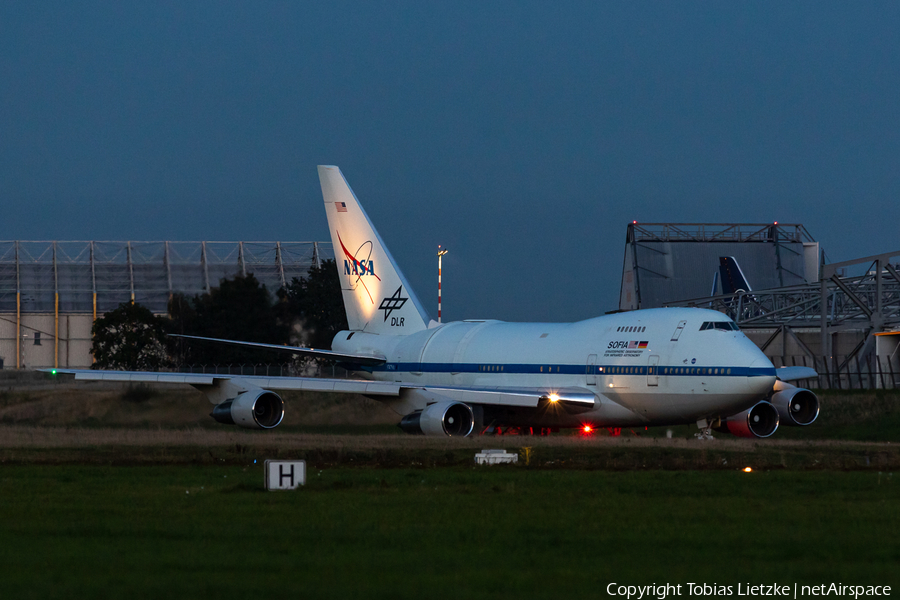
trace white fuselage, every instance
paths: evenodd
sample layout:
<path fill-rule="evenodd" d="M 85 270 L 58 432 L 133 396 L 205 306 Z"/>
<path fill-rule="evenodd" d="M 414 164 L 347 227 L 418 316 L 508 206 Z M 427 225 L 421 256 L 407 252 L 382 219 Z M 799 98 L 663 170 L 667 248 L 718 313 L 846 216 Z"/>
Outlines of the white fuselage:
<path fill-rule="evenodd" d="M 511 323 L 496 321 L 462 321 L 443 324 L 406 336 L 340 332 L 332 343 L 336 351 L 384 355 L 386 364 L 364 372 L 373 379 L 449 387 L 506 388 L 528 387 L 549 389 L 584 388 L 597 396 L 594 410 L 574 416 L 562 425 L 576 426 L 587 421 L 604 426 L 628 426 L 695 422 L 701 419 L 723 418 L 745 410 L 772 392 L 776 371 L 766 356 L 738 330 L 723 329 L 732 323 L 720 312 L 692 308 L 667 308 L 626 312 L 573 323 Z M 717 323 L 722 327 L 701 329 L 704 323 Z"/>

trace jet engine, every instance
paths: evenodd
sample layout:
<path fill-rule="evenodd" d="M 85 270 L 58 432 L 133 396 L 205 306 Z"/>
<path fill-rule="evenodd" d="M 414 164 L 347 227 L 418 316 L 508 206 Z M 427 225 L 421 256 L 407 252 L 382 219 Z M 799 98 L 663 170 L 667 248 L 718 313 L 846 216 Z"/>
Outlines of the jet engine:
<path fill-rule="evenodd" d="M 249 391 L 239 394 L 236 398 L 225 401 L 215 406 L 211 415 L 216 421 L 226 424 L 234 424 L 244 428 L 253 429 L 270 429 L 280 425 L 284 415 L 284 402 L 278 395 L 270 391 L 259 389 Z"/>
<path fill-rule="evenodd" d="M 441 401 L 429 405 L 421 411 L 406 415 L 401 421 L 399 425 L 404 432 L 413 434 L 455 436 L 467 436 L 473 431 L 475 419 L 472 409 L 465 403 L 453 401 Z"/>
<path fill-rule="evenodd" d="M 809 390 L 801 388 L 782 382 L 776 382 L 776 391 L 770 400 L 777 410 L 781 419 L 781 424 L 804 426 L 812 424 L 816 419 L 819 413 L 819 403 L 816 395 Z"/>
<path fill-rule="evenodd" d="M 776 431 L 779 424 L 779 412 L 772 404 L 766 401 L 761 401 L 752 407 L 740 413 L 729 417 L 722 422 L 721 426 L 716 428 L 719 431 L 725 431 L 740 437 L 752 437 L 765 438 L 771 436 Z"/>

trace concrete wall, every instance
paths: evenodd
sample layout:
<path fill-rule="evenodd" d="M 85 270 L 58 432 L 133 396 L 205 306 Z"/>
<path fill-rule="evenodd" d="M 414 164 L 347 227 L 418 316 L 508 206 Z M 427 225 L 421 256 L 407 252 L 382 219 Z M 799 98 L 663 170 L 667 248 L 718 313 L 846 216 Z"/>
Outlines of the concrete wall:
<path fill-rule="evenodd" d="M 0 313 L 0 357 L 3 361 L 3 369 L 16 369 L 18 351 L 23 367 L 30 369 L 54 367 L 89 368 L 92 363 L 91 350 L 91 338 L 92 314 L 60 314 L 58 327 L 59 343 L 56 344 L 56 327 L 54 314 L 29 313 L 21 315 L 21 324 L 19 330 L 21 337 L 17 340 L 16 313 Z"/>

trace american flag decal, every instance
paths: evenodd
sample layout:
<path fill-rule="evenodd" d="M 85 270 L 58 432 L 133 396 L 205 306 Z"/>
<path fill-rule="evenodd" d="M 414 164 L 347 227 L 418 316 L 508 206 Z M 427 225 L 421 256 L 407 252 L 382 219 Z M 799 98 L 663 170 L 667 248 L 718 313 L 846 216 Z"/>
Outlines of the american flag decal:
<path fill-rule="evenodd" d="M 633 349 L 638 347 L 638 342 L 636 341 L 630 341 L 628 345 L 628 349 Z"/>
<path fill-rule="evenodd" d="M 347 212 L 346 202 L 335 202 L 335 207 L 336 205 L 337 212 Z"/>

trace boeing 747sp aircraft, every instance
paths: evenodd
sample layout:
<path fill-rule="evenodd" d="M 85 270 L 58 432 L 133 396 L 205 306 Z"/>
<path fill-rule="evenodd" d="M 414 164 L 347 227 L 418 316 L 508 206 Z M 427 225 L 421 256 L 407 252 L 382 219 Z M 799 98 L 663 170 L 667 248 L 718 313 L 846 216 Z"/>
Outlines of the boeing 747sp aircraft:
<path fill-rule="evenodd" d="M 441 324 L 431 321 L 340 171 L 336 166 L 319 166 L 319 175 L 350 329 L 335 336 L 331 351 L 210 339 L 334 359 L 357 375 L 355 379 L 289 378 L 81 370 L 59 370 L 80 379 L 184 383 L 203 391 L 214 405 L 212 416 L 218 421 L 247 428 L 270 429 L 279 425 L 286 410 L 277 390 L 299 390 L 360 394 L 382 401 L 398 413 L 402 430 L 425 435 L 465 436 L 494 427 L 558 428 L 651 426 L 696 423 L 706 436 L 712 428 L 746 437 L 769 437 L 781 425 L 810 425 L 820 412 L 815 393 L 792 386 L 789 381 L 816 376 L 814 370 L 803 367 L 774 368 L 765 355 L 721 312 L 692 308 L 649 309 L 603 316 L 575 323 L 510 323 L 493 320 L 468 320 Z"/>

